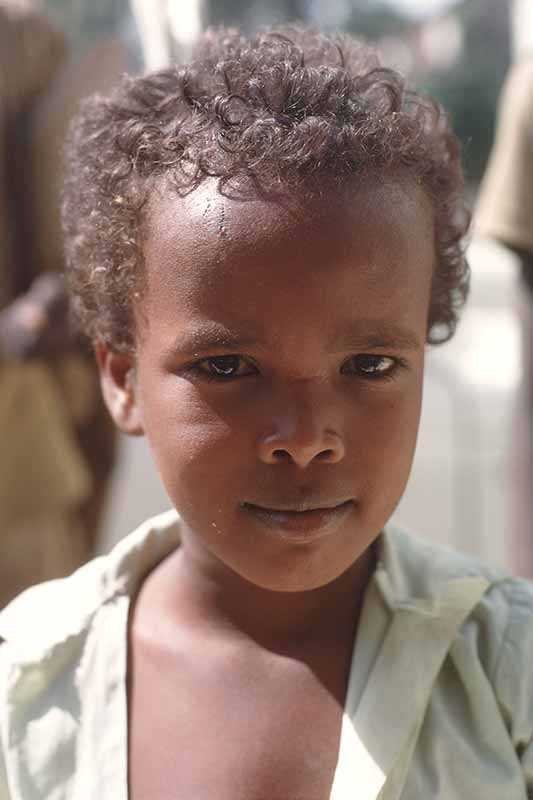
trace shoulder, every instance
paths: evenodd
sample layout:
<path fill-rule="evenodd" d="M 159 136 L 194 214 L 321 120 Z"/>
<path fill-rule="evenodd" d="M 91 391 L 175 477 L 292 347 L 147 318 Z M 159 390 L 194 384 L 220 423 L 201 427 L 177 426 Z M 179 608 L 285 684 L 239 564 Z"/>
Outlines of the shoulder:
<path fill-rule="evenodd" d="M 477 637 L 480 647 L 485 642 L 492 653 L 493 665 L 496 670 L 496 660 L 501 660 L 506 649 L 533 656 L 533 582 L 510 576 L 501 570 L 487 565 L 476 558 L 418 538 L 392 525 L 387 529 L 383 538 L 380 563 L 387 576 L 391 594 L 397 604 L 420 602 L 437 609 L 453 585 L 466 585 L 470 582 L 480 587 L 460 630 Z"/>
<path fill-rule="evenodd" d="M 508 577 L 503 571 L 483 563 L 480 559 L 439 544 L 425 540 L 408 532 L 393 524 L 388 524 L 383 534 L 380 552 L 380 563 L 391 578 L 396 593 L 408 597 L 436 597 L 441 586 L 456 579 L 481 578 L 490 586 L 496 585 Z"/>
<path fill-rule="evenodd" d="M 63 796 L 74 796 L 79 786 L 81 746 L 84 761 L 98 763 L 108 752 L 109 738 L 101 737 L 101 709 L 108 710 L 111 741 L 122 740 L 124 725 L 122 720 L 127 658 L 127 628 L 129 601 L 147 573 L 180 543 L 179 524 L 176 512 L 170 512 L 147 522 L 120 543 L 109 555 L 95 559 L 67 578 L 39 585 L 21 594 L 0 615 L 0 799 L 5 797 L 6 784 L 24 774 L 25 796 L 39 797 L 50 794 L 43 786 L 52 786 Z"/>
<path fill-rule="evenodd" d="M 466 659 L 478 663 L 487 677 L 502 708 L 507 709 L 509 719 L 528 718 L 528 729 L 533 730 L 533 601 L 533 584 L 526 580 L 510 576 L 502 571 L 488 566 L 477 559 L 435 544 L 426 542 L 397 528 L 387 528 L 382 548 L 382 561 L 394 587 L 398 599 L 402 602 L 415 602 L 422 599 L 438 610 L 440 598 L 445 596 L 446 588 L 458 581 L 483 581 L 482 588 L 457 631 L 454 646 L 462 649 Z"/>
<path fill-rule="evenodd" d="M 171 511 L 149 520 L 119 543 L 109 554 L 92 560 L 68 577 L 43 583 L 26 590 L 11 602 L 0 614 L 0 643 L 5 643 L 8 647 L 0 647 L 0 659 L 6 658 L 5 653 L 9 651 L 11 659 L 34 662 L 46 657 L 58 645 L 81 635 L 88 629 L 101 608 L 120 595 L 131 595 L 144 575 L 169 552 L 179 544 L 179 527 L 176 513 Z"/>

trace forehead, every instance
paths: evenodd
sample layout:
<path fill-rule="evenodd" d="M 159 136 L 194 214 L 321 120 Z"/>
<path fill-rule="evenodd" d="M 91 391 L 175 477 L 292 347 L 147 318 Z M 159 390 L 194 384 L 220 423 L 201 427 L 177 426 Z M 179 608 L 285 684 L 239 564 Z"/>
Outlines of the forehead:
<path fill-rule="evenodd" d="M 144 249 L 147 291 L 142 303 L 148 316 L 164 313 L 186 315 L 257 317 L 263 305 L 275 303 L 277 311 L 284 305 L 287 315 L 297 299 L 318 313 L 325 308 L 330 316 L 341 300 L 348 314 L 359 313 L 365 307 L 373 304 L 377 313 L 402 314 L 402 308 L 413 300 L 427 304 L 434 261 L 433 213 L 429 202 L 420 187 L 400 180 L 375 182 L 341 191 L 328 190 L 311 198 L 288 194 L 268 199 L 253 196 L 242 199 L 222 195 L 215 181 L 206 182 L 184 198 L 162 189 L 153 195 L 147 208 Z"/>

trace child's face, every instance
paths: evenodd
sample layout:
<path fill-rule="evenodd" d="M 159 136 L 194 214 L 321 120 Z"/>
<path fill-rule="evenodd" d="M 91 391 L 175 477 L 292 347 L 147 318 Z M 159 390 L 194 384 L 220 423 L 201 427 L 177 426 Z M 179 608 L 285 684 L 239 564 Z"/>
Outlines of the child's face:
<path fill-rule="evenodd" d="M 413 456 L 420 412 L 425 342 L 434 251 L 432 212 L 422 191 L 408 183 L 379 183 L 340 197 L 333 192 L 314 202 L 227 199 L 208 182 L 184 199 L 167 194 L 151 201 L 144 252 L 148 291 L 136 309 L 138 348 L 128 406 L 120 385 L 107 390 L 112 412 L 123 428 L 132 432 L 136 424 L 147 434 L 167 491 L 184 522 L 185 534 L 218 569 L 230 569 L 263 588 L 293 591 L 315 588 L 336 579 L 366 551 L 392 513 L 404 490 Z M 104 370 L 104 384 L 126 372 L 112 363 Z M 109 396 L 122 397 L 122 411 L 117 413 Z"/>

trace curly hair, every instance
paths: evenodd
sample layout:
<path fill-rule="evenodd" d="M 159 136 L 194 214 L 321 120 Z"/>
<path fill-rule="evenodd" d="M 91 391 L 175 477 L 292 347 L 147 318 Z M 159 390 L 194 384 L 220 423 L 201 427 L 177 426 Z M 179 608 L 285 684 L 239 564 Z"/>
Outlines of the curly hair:
<path fill-rule="evenodd" d="M 406 175 L 423 187 L 434 209 L 436 258 L 428 322 L 428 342 L 437 343 L 451 338 L 468 291 L 469 275 L 463 240 L 469 222 L 461 201 L 463 183 L 458 142 L 439 103 L 411 91 L 400 74 L 382 66 L 374 51 L 364 42 L 343 34 L 325 34 L 298 26 L 266 30 L 248 38 L 233 30 L 208 31 L 198 46 L 198 57 L 186 66 L 176 66 L 142 77 L 126 77 L 110 98 L 95 96 L 85 101 L 73 122 L 66 146 L 66 179 L 62 205 L 67 267 L 73 300 L 73 310 L 82 330 L 93 340 L 103 340 L 115 350 L 133 351 L 135 344 L 132 304 L 133 293 L 142 294 L 142 218 L 144 205 L 155 185 L 166 180 L 176 193 L 187 194 L 209 177 L 218 179 L 220 188 L 246 178 L 267 191 L 318 191 L 328 179 L 338 186 L 383 175 Z"/>

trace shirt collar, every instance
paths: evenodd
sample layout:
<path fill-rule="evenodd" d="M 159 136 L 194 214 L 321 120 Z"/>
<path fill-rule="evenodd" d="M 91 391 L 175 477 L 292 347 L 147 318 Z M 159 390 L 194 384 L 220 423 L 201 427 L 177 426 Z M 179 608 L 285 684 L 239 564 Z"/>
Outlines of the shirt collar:
<path fill-rule="evenodd" d="M 41 660 L 49 656 L 64 643 L 77 636 L 90 625 L 92 619 L 102 605 L 121 595 L 132 595 L 145 574 L 180 544 L 180 539 L 178 515 L 172 510 L 149 520 L 115 546 L 109 554 L 92 560 L 68 577 L 42 583 L 23 592 L 0 613 L 0 640 L 8 642 L 18 663 L 29 663 Z"/>
<path fill-rule="evenodd" d="M 501 572 L 482 564 L 475 558 L 419 538 L 402 530 L 393 524 L 388 524 L 381 535 L 378 544 L 378 558 L 374 579 L 381 595 L 390 610 L 402 608 L 422 611 L 426 613 L 438 614 L 448 602 L 450 592 L 454 592 L 453 586 L 481 580 L 487 585 L 502 577 Z"/>
<path fill-rule="evenodd" d="M 39 661 L 62 643 L 83 631 L 101 606 L 120 594 L 133 595 L 144 575 L 180 544 L 179 516 L 172 510 L 149 520 L 119 543 L 110 554 L 93 560 L 67 578 L 44 583 L 25 591 L 0 613 L 0 638 L 13 644 L 19 661 Z M 452 551 L 447 551 L 405 533 L 392 525 L 388 525 L 380 536 L 378 544 L 378 562 L 373 579 L 389 609 L 404 607 L 436 614 L 448 595 L 450 582 L 471 577 L 494 579 L 494 571 L 482 568 L 476 560 Z"/>

